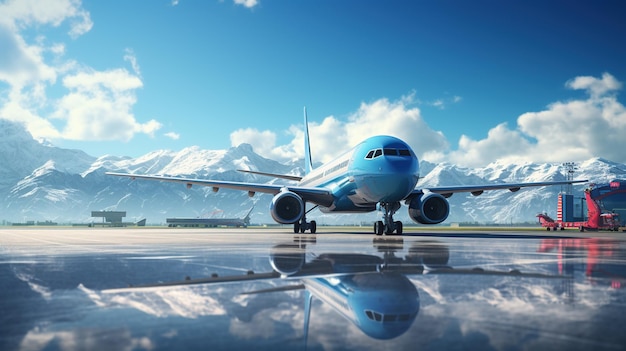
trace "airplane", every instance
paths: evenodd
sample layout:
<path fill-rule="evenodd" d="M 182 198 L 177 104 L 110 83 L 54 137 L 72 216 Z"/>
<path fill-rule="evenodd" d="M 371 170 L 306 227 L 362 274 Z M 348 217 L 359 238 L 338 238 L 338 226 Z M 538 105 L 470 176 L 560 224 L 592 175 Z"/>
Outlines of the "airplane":
<path fill-rule="evenodd" d="M 215 227 L 222 226 L 241 227 L 245 228 L 250 225 L 250 221 L 251 213 L 254 209 L 254 205 L 247 213 L 243 218 L 167 218 L 166 221 L 169 227 L 175 227 L 179 226 L 186 227 L 196 227 L 200 226 L 209 227 Z"/>
<path fill-rule="evenodd" d="M 408 144 L 397 137 L 381 135 L 368 138 L 335 159 L 317 168 L 313 168 L 310 147 L 307 113 L 304 107 L 305 135 L 304 141 L 305 157 L 305 176 L 276 174 L 249 170 L 239 170 L 248 173 L 267 176 L 297 182 L 290 185 L 268 184 L 184 178 L 159 175 L 147 175 L 107 172 L 106 175 L 152 180 L 183 183 L 190 189 L 193 185 L 210 186 L 215 193 L 221 188 L 247 191 L 250 198 L 257 193 L 267 193 L 274 196 L 270 204 L 270 215 L 279 224 L 293 224 L 294 233 L 309 231 L 316 234 L 317 226 L 315 220 L 307 222 L 306 215 L 317 207 L 324 213 L 360 213 L 371 212 L 379 209 L 383 211 L 383 219 L 374 223 L 374 234 L 379 235 L 403 234 L 403 225 L 402 221 L 394 221 L 393 217 L 403 202 L 408 206 L 409 217 L 417 223 L 431 225 L 440 223 L 447 219 L 451 208 L 447 199 L 455 193 L 469 192 L 476 197 L 488 190 L 507 189 L 514 193 L 524 187 L 560 185 L 587 182 L 587 180 L 577 180 L 474 185 L 440 186 L 421 189 L 416 188 L 419 178 L 419 162 L 416 155 Z M 307 211 L 307 203 L 315 204 Z"/>

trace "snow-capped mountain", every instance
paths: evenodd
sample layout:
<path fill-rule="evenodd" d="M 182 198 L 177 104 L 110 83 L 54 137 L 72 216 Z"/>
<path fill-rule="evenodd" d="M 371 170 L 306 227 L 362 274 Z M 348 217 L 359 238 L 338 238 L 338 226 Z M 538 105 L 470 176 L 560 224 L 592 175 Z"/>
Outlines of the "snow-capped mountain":
<path fill-rule="evenodd" d="M 264 182 L 278 182 L 282 180 L 238 172 L 243 169 L 285 174 L 302 174 L 301 162 L 282 164 L 256 154 L 250 145 L 245 144 L 225 150 L 203 150 L 197 147 L 189 147 L 179 151 L 158 150 L 136 158 L 114 156 L 92 157 L 79 150 L 62 149 L 38 142 L 19 124 L 0 119 L 0 189 L 1 221 L 14 222 L 50 220 L 61 223 L 84 223 L 98 220 L 91 217 L 91 210 L 126 210 L 128 222 L 146 217 L 148 223 L 164 223 L 166 217 L 242 217 L 253 205 L 252 223 L 274 223 L 269 214 L 268 207 L 272 196 L 259 194 L 251 198 L 245 192 L 221 189 L 215 194 L 210 187 L 195 187 L 188 189 L 180 184 L 145 181 L 137 181 L 104 175 L 108 171 L 169 175 L 237 181 Z M 447 222 L 513 223 L 534 222 L 537 212 L 546 212 L 552 216 L 556 210 L 556 195 L 563 189 L 556 187 L 532 188 L 513 193 L 506 191 L 491 191 L 475 197 L 470 194 L 457 194 L 450 197 L 451 212 Z M 482 168 L 463 168 L 448 164 L 433 164 L 422 160 L 420 187 L 446 185 L 555 180 L 565 180 L 564 169 L 560 164 L 505 164 L 496 162 Z M 578 164 L 575 177 L 602 184 L 614 179 L 626 179 L 626 165 L 599 158 L 594 158 Z M 314 210 L 309 216 L 321 224 L 370 223 L 377 219 L 377 214 L 362 214 L 326 215 Z M 408 223 L 411 222 L 405 209 L 401 209 L 395 217 Z M 581 195 L 585 185 L 579 185 L 574 188 L 575 194 Z"/>
<path fill-rule="evenodd" d="M 30 175 L 36 170 L 52 160 L 57 170 L 71 174 L 79 173 L 94 162 L 95 158 L 79 150 L 73 150 L 63 149 L 47 146 L 35 140 L 25 129 L 21 124 L 2 119 L 0 119 L 0 166 L 0 188 L 14 185 L 16 181 Z"/>

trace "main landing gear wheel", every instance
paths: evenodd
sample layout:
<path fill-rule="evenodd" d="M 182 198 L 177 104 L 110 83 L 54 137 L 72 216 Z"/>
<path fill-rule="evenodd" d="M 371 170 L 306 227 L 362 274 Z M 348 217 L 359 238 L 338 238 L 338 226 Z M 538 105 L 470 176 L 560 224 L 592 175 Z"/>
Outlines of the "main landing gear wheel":
<path fill-rule="evenodd" d="M 316 206 L 304 213 L 300 221 L 294 223 L 294 233 L 303 233 L 309 229 L 311 234 L 315 234 L 317 228 L 316 221 L 307 222 L 306 219 L 306 214 L 316 208 L 318 206 Z"/>
<path fill-rule="evenodd" d="M 384 224 L 382 221 L 378 221 L 374 223 L 374 233 L 379 236 L 384 234 Z"/>
<path fill-rule="evenodd" d="M 294 233 L 303 233 L 307 230 L 310 230 L 311 234 L 315 234 L 317 228 L 316 221 L 313 220 L 313 221 L 303 224 L 299 222 L 294 223 Z"/>
<path fill-rule="evenodd" d="M 384 213 L 383 217 L 383 221 L 378 221 L 374 223 L 374 233 L 379 236 L 384 234 L 387 235 L 393 235 L 395 231 L 396 235 L 402 235 L 403 231 L 403 226 L 402 222 L 393 220 L 393 215 L 401 206 L 399 202 L 392 202 L 388 203 L 380 203 L 380 207 L 383 209 Z"/>

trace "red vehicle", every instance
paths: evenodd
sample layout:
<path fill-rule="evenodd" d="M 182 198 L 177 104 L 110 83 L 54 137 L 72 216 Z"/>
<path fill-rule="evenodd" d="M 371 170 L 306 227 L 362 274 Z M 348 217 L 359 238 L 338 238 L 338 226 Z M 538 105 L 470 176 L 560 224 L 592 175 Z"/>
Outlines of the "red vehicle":
<path fill-rule="evenodd" d="M 592 198 L 591 193 L 592 189 L 585 189 L 585 196 L 587 207 L 587 220 L 583 221 L 564 221 L 563 218 L 564 203 L 562 194 L 559 194 L 559 197 L 557 207 L 557 221 L 545 214 L 538 214 L 537 217 L 539 218 L 540 224 L 548 230 L 553 230 L 569 228 L 578 228 L 581 232 L 587 230 L 603 230 L 616 231 L 620 230 L 620 222 L 618 213 L 610 212 L 603 213 L 600 206 L 597 201 Z"/>

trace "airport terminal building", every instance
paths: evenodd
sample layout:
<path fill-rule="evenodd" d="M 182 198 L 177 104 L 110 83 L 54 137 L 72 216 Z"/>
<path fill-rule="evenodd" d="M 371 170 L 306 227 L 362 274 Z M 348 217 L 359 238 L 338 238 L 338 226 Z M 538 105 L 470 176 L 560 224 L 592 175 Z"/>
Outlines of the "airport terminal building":
<path fill-rule="evenodd" d="M 591 191 L 591 196 L 600 206 L 604 211 L 618 213 L 622 223 L 622 225 L 625 225 L 626 217 L 626 180 L 614 180 L 606 184 L 596 184 Z"/>
<path fill-rule="evenodd" d="M 599 206 L 603 213 L 608 213 L 612 212 L 618 214 L 622 226 L 626 225 L 626 180 L 617 179 L 606 183 L 599 183 L 590 185 L 590 196 Z M 563 195 L 563 200 L 562 215 L 564 221 L 580 221 L 586 219 L 588 209 L 584 197 L 579 197 L 575 198 L 571 195 Z"/>

